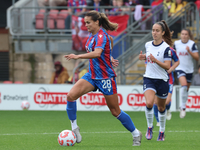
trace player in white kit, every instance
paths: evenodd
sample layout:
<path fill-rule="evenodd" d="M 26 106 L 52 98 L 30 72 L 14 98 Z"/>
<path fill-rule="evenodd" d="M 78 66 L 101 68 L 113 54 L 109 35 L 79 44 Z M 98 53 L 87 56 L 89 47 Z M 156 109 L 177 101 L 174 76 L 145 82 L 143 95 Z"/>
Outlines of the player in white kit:
<path fill-rule="evenodd" d="M 191 84 L 193 72 L 194 72 L 194 66 L 193 62 L 194 58 L 197 62 L 199 59 L 198 49 L 195 43 L 192 39 L 192 37 L 191 33 L 189 29 L 183 29 L 181 32 L 181 39 L 179 40 L 174 42 L 174 49 L 175 49 L 180 61 L 180 62 L 179 66 L 175 69 L 177 76 L 181 85 L 180 92 L 181 98 L 180 96 L 181 101 L 180 114 L 180 118 L 184 118 L 186 114 L 185 108 L 186 110 L 186 104 L 188 96 L 188 91 Z"/>
<path fill-rule="evenodd" d="M 164 136 L 166 117 L 166 110 L 165 105 L 166 99 L 168 95 L 169 87 L 168 79 L 169 79 L 167 71 L 170 67 L 171 63 L 171 54 L 170 45 L 172 45 L 171 34 L 169 29 L 165 21 L 162 21 L 155 23 L 152 28 L 152 31 L 153 41 L 147 42 L 145 45 L 146 50 L 146 54 L 142 54 L 142 50 L 139 56 L 140 61 L 141 60 L 147 60 L 146 73 L 145 71 L 144 77 L 144 81 L 143 86 L 144 94 L 146 101 L 146 107 L 145 111 L 147 122 L 148 127 L 146 135 L 147 140 L 151 140 L 153 135 L 153 119 L 154 115 L 153 108 L 154 103 L 155 95 L 157 96 L 158 104 L 158 111 L 159 109 L 158 115 L 160 123 L 159 135 L 158 136 L 157 141 L 164 141 Z"/>

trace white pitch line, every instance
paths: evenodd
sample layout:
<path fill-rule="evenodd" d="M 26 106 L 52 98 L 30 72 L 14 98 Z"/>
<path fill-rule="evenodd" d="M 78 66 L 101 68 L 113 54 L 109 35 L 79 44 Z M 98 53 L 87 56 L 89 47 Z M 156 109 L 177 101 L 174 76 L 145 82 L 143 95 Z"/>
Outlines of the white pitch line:
<path fill-rule="evenodd" d="M 6 136 L 15 135 L 38 135 L 36 134 L 41 135 L 46 135 L 55 134 L 59 134 L 59 132 L 55 132 L 53 133 L 10 133 L 0 134 L 0 136 L 4 136 L 8 135 Z M 114 134 L 118 133 L 116 134 L 120 133 L 122 134 L 123 133 L 131 133 L 127 131 L 110 131 L 108 132 L 80 132 L 83 134 L 110 134 L 114 133 Z M 196 133 L 200 132 L 199 130 L 190 130 L 186 131 L 166 131 L 166 133 L 169 132 L 184 133 Z M 153 132 L 157 132 L 159 131 L 155 131 Z M 142 131 L 145 132 L 147 131 Z"/>

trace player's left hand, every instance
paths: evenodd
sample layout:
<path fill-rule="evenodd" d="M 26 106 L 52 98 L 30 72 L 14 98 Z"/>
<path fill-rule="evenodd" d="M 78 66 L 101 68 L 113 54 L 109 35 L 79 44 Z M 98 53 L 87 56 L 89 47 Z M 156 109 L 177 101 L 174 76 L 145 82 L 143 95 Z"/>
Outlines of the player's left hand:
<path fill-rule="evenodd" d="M 168 74 L 170 74 L 173 70 L 170 68 L 171 69 L 167 70 Z"/>
<path fill-rule="evenodd" d="M 156 63 L 157 60 L 151 53 L 149 57 L 151 61 Z"/>
<path fill-rule="evenodd" d="M 78 59 L 78 55 L 72 54 L 67 55 L 63 56 L 68 60 L 73 59 Z"/>
<path fill-rule="evenodd" d="M 114 67 L 117 67 L 119 63 L 120 62 L 116 59 L 112 59 L 111 62 Z"/>
<path fill-rule="evenodd" d="M 186 46 L 186 50 L 189 52 L 190 51 L 189 46 Z"/>

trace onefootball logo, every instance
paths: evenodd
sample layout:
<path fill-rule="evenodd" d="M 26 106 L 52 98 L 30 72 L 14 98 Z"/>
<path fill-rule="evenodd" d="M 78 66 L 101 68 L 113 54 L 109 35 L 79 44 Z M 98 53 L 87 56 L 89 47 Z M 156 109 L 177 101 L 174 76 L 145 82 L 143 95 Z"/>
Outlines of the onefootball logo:
<path fill-rule="evenodd" d="M 36 92 L 34 95 L 34 100 L 36 104 L 65 104 L 66 106 L 67 102 L 67 94 L 69 93 L 54 92 Z"/>
<path fill-rule="evenodd" d="M 98 105 L 103 106 L 107 105 L 106 102 L 105 98 L 104 98 L 103 94 L 99 93 L 88 93 L 80 97 L 80 103 L 83 105 Z M 120 105 L 123 103 L 123 99 L 122 95 L 118 93 L 119 106 Z"/>

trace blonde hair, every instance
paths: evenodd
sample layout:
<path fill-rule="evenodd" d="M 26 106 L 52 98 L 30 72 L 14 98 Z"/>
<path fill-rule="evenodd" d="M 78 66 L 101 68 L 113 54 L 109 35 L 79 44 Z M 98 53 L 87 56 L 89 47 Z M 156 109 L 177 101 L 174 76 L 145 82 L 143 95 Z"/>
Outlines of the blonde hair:
<path fill-rule="evenodd" d="M 98 11 L 92 10 L 93 11 L 89 11 L 88 14 L 87 12 L 85 16 L 90 16 L 92 20 L 96 22 L 98 19 L 99 21 L 99 26 L 102 26 L 104 29 L 112 31 L 117 30 L 118 26 L 118 25 L 119 24 L 110 22 L 106 15 L 103 13 L 99 13 Z"/>

